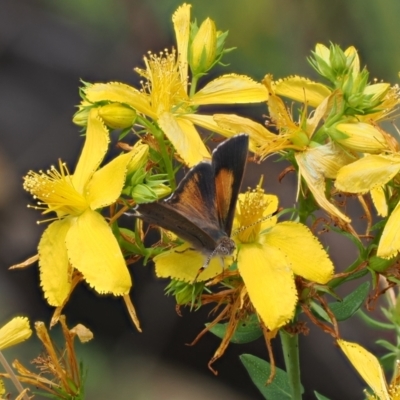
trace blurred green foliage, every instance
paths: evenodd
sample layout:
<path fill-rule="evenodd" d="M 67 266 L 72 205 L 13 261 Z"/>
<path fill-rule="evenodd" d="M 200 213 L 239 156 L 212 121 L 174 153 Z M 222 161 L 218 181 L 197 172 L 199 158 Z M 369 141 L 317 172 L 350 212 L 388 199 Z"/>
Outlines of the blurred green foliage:
<path fill-rule="evenodd" d="M 305 60 L 318 41 L 327 45 L 331 41 L 345 48 L 352 44 L 359 50 L 363 63 L 367 64 L 374 78 L 396 81 L 399 68 L 400 56 L 398 37 L 398 22 L 400 15 L 400 3 L 396 0 L 387 0 L 383 2 L 372 0 L 341 0 L 331 1 L 311 0 L 305 1 L 283 0 L 223 0 L 214 1 L 194 0 L 187 3 L 192 3 L 192 14 L 200 22 L 208 16 L 214 19 L 219 29 L 229 30 L 228 45 L 239 47 L 227 57 L 233 70 L 244 73 L 248 73 L 259 79 L 267 72 L 272 72 L 277 78 L 292 74 L 305 74 L 313 76 L 313 72 Z M 152 35 L 154 30 L 160 29 L 164 35 L 168 35 L 172 40 L 172 25 L 169 17 L 183 1 L 176 0 L 146 0 L 142 1 L 126 0 L 76 0 L 60 1 L 46 0 L 47 6 L 96 29 L 103 35 L 113 36 L 127 33 L 129 24 L 134 23 L 131 16 L 136 12 L 144 14 L 153 14 L 159 25 L 143 24 L 149 29 L 148 36 Z M 157 51 L 162 49 L 151 49 Z"/>

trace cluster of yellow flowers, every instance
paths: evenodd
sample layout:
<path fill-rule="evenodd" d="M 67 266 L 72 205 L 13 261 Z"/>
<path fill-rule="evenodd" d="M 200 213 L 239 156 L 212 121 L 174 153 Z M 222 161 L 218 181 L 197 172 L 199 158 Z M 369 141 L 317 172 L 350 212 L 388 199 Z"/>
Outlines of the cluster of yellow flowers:
<path fill-rule="evenodd" d="M 351 223 L 351 219 L 335 200 L 337 194 L 355 193 L 365 205 L 362 195 L 370 193 L 377 212 L 386 222 L 375 229 L 375 238 L 368 247 L 367 255 L 392 264 L 400 250 L 400 234 L 397 228 L 400 217 L 400 194 L 399 189 L 400 154 L 398 142 L 378 124 L 393 113 L 399 102 L 399 88 L 381 82 L 369 83 L 368 70 L 361 68 L 356 48 L 350 47 L 344 51 L 337 46 L 317 45 L 309 62 L 329 84 L 323 84 L 296 76 L 275 80 L 269 74 L 259 83 L 245 75 L 227 74 L 214 79 L 198 90 L 198 82 L 230 50 L 224 48 L 227 32 L 219 32 L 209 17 L 199 27 L 190 21 L 190 5 L 184 4 L 172 15 L 177 44 L 176 48 L 144 56 L 145 69 L 135 69 L 143 79 L 140 89 L 119 82 L 84 84 L 81 103 L 72 121 L 86 129 L 85 143 L 73 175 L 63 163 L 45 172 L 29 172 L 24 179 L 24 188 L 38 200 L 37 208 L 45 214 L 55 213 L 39 242 L 38 255 L 21 266 L 39 260 L 41 285 L 48 303 L 57 308 L 52 323 L 56 323 L 76 284 L 84 280 L 98 293 L 123 297 L 138 329 L 139 324 L 128 295 L 133 285 L 126 260 L 153 258 L 157 275 L 180 283 L 172 290 L 181 304 L 192 302 L 193 298 L 178 293 L 177 287 L 189 288 L 205 260 L 199 253 L 184 251 L 191 246 L 162 229 L 160 245 L 145 249 L 143 223 L 137 220 L 135 233 L 118 226 L 118 218 L 137 204 L 155 201 L 176 189 L 177 164 L 191 167 L 211 157 L 206 144 L 199 133 L 198 127 L 228 138 L 242 132 L 249 135 L 250 149 L 259 161 L 276 153 L 291 162 L 298 175 L 298 211 L 293 221 L 278 222 L 278 198 L 265 193 L 260 186 L 239 196 L 234 220 L 236 253 L 224 261 L 228 271 L 222 273 L 219 257 L 213 259 L 194 285 L 229 283 L 238 305 L 227 316 L 238 323 L 238 316 L 258 315 L 263 330 L 272 338 L 279 329 L 296 320 L 296 311 L 319 298 L 315 293 L 333 290 L 329 285 L 334 277 L 334 267 L 326 251 L 305 223 L 316 209 L 321 208 L 345 232 L 360 240 Z M 235 114 L 207 115 L 199 112 L 200 107 L 219 104 L 242 104 L 267 102 L 269 117 L 267 126 Z M 357 345 L 340 340 L 339 345 L 359 371 L 365 363 L 379 371 L 370 375 L 380 377 L 378 384 L 363 375 L 378 397 L 388 399 L 389 395 L 379 364 L 371 355 Z M 132 146 L 120 142 L 123 152 L 107 164 L 100 167 L 107 153 L 110 141 L 110 129 L 120 129 L 122 139 L 131 131 L 140 139 Z M 301 104 L 298 120 L 289 112 L 282 96 Z M 216 297 L 214 301 L 223 303 L 227 298 Z M 109 206 L 107 217 L 101 212 Z M 205 303 L 211 299 L 199 296 Z M 336 327 L 332 331 L 339 337 Z"/>

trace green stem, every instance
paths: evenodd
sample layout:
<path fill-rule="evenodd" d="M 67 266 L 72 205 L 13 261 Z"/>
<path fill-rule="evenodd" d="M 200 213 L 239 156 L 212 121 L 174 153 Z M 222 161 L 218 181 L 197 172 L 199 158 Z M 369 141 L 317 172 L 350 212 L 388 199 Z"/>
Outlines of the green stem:
<path fill-rule="evenodd" d="M 281 328 L 280 333 L 281 343 L 285 361 L 286 371 L 288 375 L 289 380 L 289 384 L 291 388 L 292 400 L 302 400 L 302 386 L 300 380 L 300 371 L 299 354 L 298 339 L 298 335 L 291 335 L 285 331 L 284 332 Z"/>
<path fill-rule="evenodd" d="M 190 86 L 190 91 L 189 96 L 191 97 L 195 94 L 199 77 L 200 76 L 193 76 L 192 79 Z"/>
<path fill-rule="evenodd" d="M 10 366 L 1 351 L 0 353 L 0 362 L 9 375 L 9 376 L 11 380 L 14 384 L 19 393 L 22 393 L 24 389 L 21 384 L 20 382 L 15 375 L 14 372 Z M 22 398 L 25 400 L 29 400 L 29 398 L 25 393 Z"/>

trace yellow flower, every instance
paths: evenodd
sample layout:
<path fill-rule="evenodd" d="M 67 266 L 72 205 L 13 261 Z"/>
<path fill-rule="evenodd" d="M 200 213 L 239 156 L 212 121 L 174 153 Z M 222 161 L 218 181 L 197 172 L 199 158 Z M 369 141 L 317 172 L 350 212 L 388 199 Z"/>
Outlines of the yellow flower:
<path fill-rule="evenodd" d="M 109 140 L 109 134 L 99 117 L 96 110 L 91 110 L 89 117 L 85 143 L 74 174 L 70 176 L 65 165 L 60 163 L 60 171 L 53 167 L 46 173 L 37 173 L 30 171 L 24 179 L 24 188 L 37 198 L 43 213 L 55 212 L 57 217 L 44 232 L 38 245 L 41 286 L 50 305 L 60 306 L 67 300 L 72 289 L 72 276 L 75 269 L 81 273 L 88 284 L 99 293 L 112 293 L 116 295 L 123 295 L 128 293 L 131 286 L 131 279 L 118 243 L 107 222 L 96 210 L 114 203 L 118 198 L 122 190 L 128 166 L 134 158 L 139 164 L 143 156 L 148 150 L 146 145 L 139 144 L 130 152 L 119 156 L 103 167 L 98 169 L 107 151 Z"/>
<path fill-rule="evenodd" d="M 356 343 L 353 343 L 342 340 L 338 340 L 338 344 L 353 366 L 372 390 L 379 400 L 400 400 L 400 386 L 393 384 L 388 387 L 382 368 L 377 358 L 372 354 Z M 371 400 L 376 398 L 374 397 L 368 397 Z"/>
<path fill-rule="evenodd" d="M 333 266 L 328 256 L 318 241 L 306 226 L 299 223 L 291 222 L 277 223 L 277 218 L 273 216 L 265 220 L 268 215 L 272 215 L 277 209 L 278 201 L 276 196 L 265 195 L 262 189 L 258 187 L 254 191 L 239 195 L 234 227 L 238 233 L 234 238 L 237 246 L 237 263 L 238 271 L 243 280 L 250 299 L 257 312 L 267 327 L 271 330 L 279 328 L 289 322 L 293 317 L 297 300 L 297 293 L 294 280 L 294 274 L 299 275 L 309 280 L 324 284 L 332 278 L 333 272 Z M 154 258 L 156 266 L 156 272 L 159 277 L 170 277 L 174 279 L 192 282 L 197 272 L 204 262 L 204 257 L 198 253 L 190 251 L 180 253 L 170 250 Z M 221 272 L 221 263 L 215 257 L 208 268 L 200 275 L 199 280 L 208 279 Z"/>
<path fill-rule="evenodd" d="M 284 83 L 280 81 L 279 85 L 282 91 L 289 93 L 289 87 L 293 88 L 292 92 L 296 97 L 301 92 L 313 99 L 315 106 L 318 102 L 317 107 L 308 119 L 304 109 L 299 123 L 294 122 L 281 98 L 275 94 L 276 85 L 272 82 L 272 75 L 266 75 L 263 81 L 269 91 L 268 105 L 272 121 L 279 131 L 279 135 L 270 132 L 263 126 L 248 119 L 238 116 L 226 118 L 222 115 L 215 115 L 214 119 L 222 128 L 231 130 L 231 135 L 237 132 L 247 132 L 250 137 L 250 149 L 262 158 L 274 153 L 293 150 L 299 169 L 299 190 L 303 178 L 319 206 L 335 217 L 349 223 L 350 219 L 333 205 L 326 197 L 326 179 L 334 179 L 338 170 L 355 159 L 331 141 L 323 145 L 313 142 L 313 137 L 321 121 L 332 106 L 332 102 L 337 101 L 337 93 L 326 91 L 322 85 L 309 84 L 311 82 L 298 79 Z M 329 97 L 324 97 L 327 93 Z"/>
<path fill-rule="evenodd" d="M 192 166 L 210 156 L 194 125 L 202 127 L 217 133 L 226 133 L 226 131 L 217 125 L 212 116 L 197 114 L 197 107 L 203 105 L 252 103 L 265 101 L 268 96 L 266 89 L 260 84 L 246 76 L 231 74 L 222 76 L 206 84 L 203 88 L 192 95 L 188 95 L 188 63 L 187 59 L 190 27 L 190 5 L 184 4 L 174 13 L 173 20 L 176 35 L 178 52 L 165 50 L 158 55 L 149 53 L 144 59 L 146 69 L 135 69 L 145 79 L 142 90 L 120 83 L 113 82 L 104 84 L 99 83 L 88 86 L 83 89 L 86 101 L 93 103 L 108 101 L 124 104 L 132 108 L 141 115 L 155 121 L 172 144 L 180 157 L 187 165 Z"/>
<path fill-rule="evenodd" d="M 24 341 L 30 337 L 32 333 L 32 331 L 30 327 L 28 318 L 24 317 L 15 317 L 9 322 L 7 324 L 0 328 L 0 351 L 6 348 L 17 344 Z"/>
<path fill-rule="evenodd" d="M 378 205 L 380 214 L 385 215 L 387 211 L 382 202 L 381 188 L 400 172 L 400 153 L 386 155 L 368 155 L 363 158 L 341 168 L 337 175 L 335 185 L 339 190 L 350 193 L 366 193 L 372 191 L 374 198 L 374 203 Z M 400 232 L 398 228 L 400 219 L 400 201 L 394 209 L 388 219 L 382 233 L 377 251 L 377 257 L 390 258 L 396 255 L 400 250 Z"/>

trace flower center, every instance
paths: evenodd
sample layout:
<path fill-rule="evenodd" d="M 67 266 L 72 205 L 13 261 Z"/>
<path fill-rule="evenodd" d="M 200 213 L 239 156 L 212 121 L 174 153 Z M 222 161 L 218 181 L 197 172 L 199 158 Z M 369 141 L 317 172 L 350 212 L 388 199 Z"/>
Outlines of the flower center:
<path fill-rule="evenodd" d="M 238 239 L 243 243 L 251 243 L 256 242 L 259 234 L 264 217 L 263 213 L 267 207 L 268 202 L 265 198 L 263 189 L 258 185 L 255 189 L 247 191 L 242 198 L 238 200 L 239 206 L 239 211 L 237 215 L 237 218 L 239 222 L 239 228 Z"/>
<path fill-rule="evenodd" d="M 171 53 L 166 49 L 158 55 L 149 52 L 147 57 L 143 57 L 146 65 L 146 70 L 137 68 L 134 70 L 148 81 L 142 82 L 143 90 L 150 94 L 152 106 L 158 115 L 165 111 L 177 113 L 183 113 L 187 112 L 185 105 L 187 104 L 188 100 L 187 94 L 179 73 L 178 63 L 176 57 L 176 51 L 173 49 Z"/>
<path fill-rule="evenodd" d="M 52 212 L 56 212 L 58 217 L 62 217 L 66 215 L 80 215 L 83 211 L 89 207 L 85 197 L 74 188 L 71 177 L 65 164 L 59 161 L 59 171 L 53 166 L 45 172 L 41 171 L 38 173 L 31 171 L 24 177 L 23 187 L 34 196 L 34 198 L 39 200 L 35 208 L 43 210 L 43 215 Z"/>

